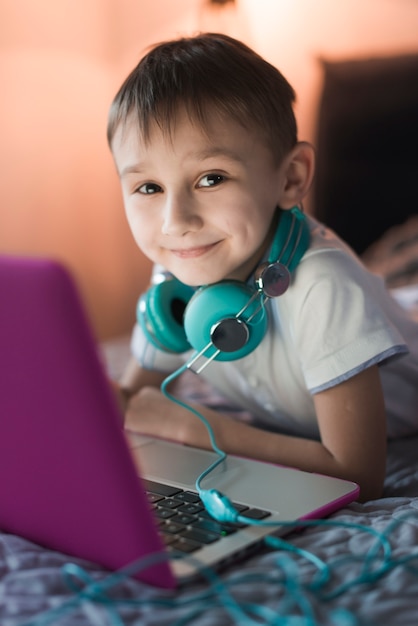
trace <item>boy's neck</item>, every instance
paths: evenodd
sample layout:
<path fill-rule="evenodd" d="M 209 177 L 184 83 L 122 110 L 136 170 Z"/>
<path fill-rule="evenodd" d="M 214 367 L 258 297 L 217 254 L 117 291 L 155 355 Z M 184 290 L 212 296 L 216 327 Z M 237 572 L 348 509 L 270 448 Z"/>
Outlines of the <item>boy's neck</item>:
<path fill-rule="evenodd" d="M 258 267 L 265 257 L 267 252 L 270 248 L 274 238 L 277 229 L 279 224 L 280 218 L 284 210 L 277 206 L 277 208 L 275 212 L 268 232 L 264 242 L 260 249 L 258 258 L 245 280 L 246 283 L 255 273 Z"/>

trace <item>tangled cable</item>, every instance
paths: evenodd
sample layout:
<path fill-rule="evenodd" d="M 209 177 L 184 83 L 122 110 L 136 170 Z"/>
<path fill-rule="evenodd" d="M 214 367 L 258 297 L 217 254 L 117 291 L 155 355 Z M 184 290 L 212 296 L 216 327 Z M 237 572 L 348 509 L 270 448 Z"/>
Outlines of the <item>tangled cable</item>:
<path fill-rule="evenodd" d="M 154 598 L 127 598 L 118 587 L 131 576 L 165 559 L 187 558 L 197 563 L 194 557 L 163 553 L 149 555 L 97 581 L 82 567 L 74 563 L 66 563 L 62 568 L 63 581 L 72 595 L 66 602 L 29 620 L 16 622 L 16 626 L 48 626 L 78 610 L 84 610 L 92 625 L 125 626 L 119 611 L 128 608 L 140 610 L 156 608 L 168 611 L 172 618 L 174 611 L 182 613 L 176 620 L 170 622 L 170 626 L 185 626 L 209 611 L 220 610 L 229 616 L 231 623 L 241 626 L 320 626 L 315 613 L 315 602 L 328 603 L 352 589 L 366 585 L 374 585 L 396 568 L 406 568 L 413 576 L 418 576 L 418 551 L 396 559 L 392 552 L 390 537 L 394 530 L 411 519 L 418 522 L 418 510 L 391 521 L 382 533 L 367 526 L 334 520 L 315 520 L 293 522 L 294 527 L 333 526 L 369 534 L 374 540 L 366 554 L 348 554 L 326 563 L 312 552 L 298 547 L 286 540 L 272 536 L 265 538 L 265 544 L 274 556 L 274 566 L 269 571 L 233 574 L 226 580 L 222 580 L 215 571 L 202 566 L 200 572 L 206 583 L 204 590 L 178 596 L 175 592 L 161 592 Z M 275 607 L 238 600 L 235 596 L 242 586 L 260 584 L 274 588 L 277 598 Z M 360 618 L 347 610 L 333 609 L 330 614 L 333 623 L 339 626 L 362 626 Z M 339 584 L 334 582 L 340 572 L 346 571 L 350 562 L 358 564 L 358 575 Z M 303 570 L 307 563 L 315 569 L 307 578 Z"/>

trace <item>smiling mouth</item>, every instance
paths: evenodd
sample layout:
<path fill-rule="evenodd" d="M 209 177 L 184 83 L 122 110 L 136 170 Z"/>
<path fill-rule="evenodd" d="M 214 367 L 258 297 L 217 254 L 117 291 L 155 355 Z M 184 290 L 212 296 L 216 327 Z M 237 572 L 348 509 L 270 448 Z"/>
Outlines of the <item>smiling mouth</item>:
<path fill-rule="evenodd" d="M 196 258 L 204 255 L 213 249 L 217 246 L 218 242 L 203 246 L 195 247 L 184 249 L 172 249 L 171 252 L 177 257 L 186 259 L 191 258 Z"/>

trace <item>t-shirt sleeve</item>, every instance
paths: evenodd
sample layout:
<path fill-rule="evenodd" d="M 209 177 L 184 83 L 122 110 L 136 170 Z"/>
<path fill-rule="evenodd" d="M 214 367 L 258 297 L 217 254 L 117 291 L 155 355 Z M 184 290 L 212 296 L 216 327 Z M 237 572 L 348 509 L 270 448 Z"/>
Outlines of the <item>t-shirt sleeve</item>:
<path fill-rule="evenodd" d="M 396 303 L 392 302 L 380 278 L 366 272 L 356 258 L 335 250 L 315 251 L 309 255 L 309 262 L 301 264 L 297 278 L 305 285 L 305 289 L 293 289 L 296 301 L 290 304 L 295 313 L 292 328 L 296 348 L 298 352 L 307 387 L 311 393 L 316 393 L 340 383 L 374 364 L 381 364 L 408 351 L 404 341 L 393 321 L 396 317 Z"/>

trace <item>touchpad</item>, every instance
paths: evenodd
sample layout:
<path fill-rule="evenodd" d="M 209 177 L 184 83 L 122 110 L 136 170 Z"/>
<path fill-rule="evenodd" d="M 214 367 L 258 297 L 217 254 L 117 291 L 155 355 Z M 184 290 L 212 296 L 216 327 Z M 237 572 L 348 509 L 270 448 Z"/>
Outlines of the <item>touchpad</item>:
<path fill-rule="evenodd" d="M 142 477 L 163 482 L 169 481 L 183 486 L 188 489 L 195 490 L 195 480 L 219 457 L 215 453 L 179 444 L 135 434 L 136 433 L 127 433 L 127 438 L 136 464 Z M 216 484 L 217 487 L 225 487 L 239 476 L 238 459 L 229 458 L 221 463 L 201 485 L 205 488 L 210 488 Z"/>

